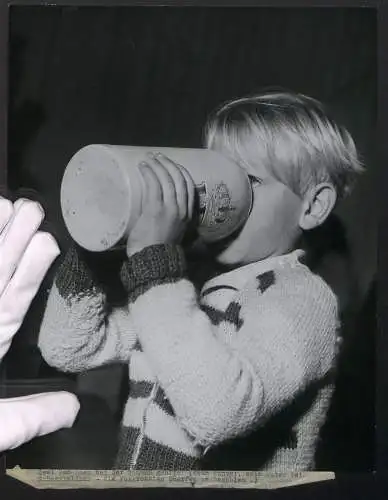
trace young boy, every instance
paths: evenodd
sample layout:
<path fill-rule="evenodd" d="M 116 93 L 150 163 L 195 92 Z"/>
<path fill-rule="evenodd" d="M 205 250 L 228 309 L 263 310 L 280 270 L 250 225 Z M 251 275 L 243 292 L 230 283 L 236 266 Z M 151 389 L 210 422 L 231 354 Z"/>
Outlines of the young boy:
<path fill-rule="evenodd" d="M 208 468 L 287 471 L 314 469 L 314 453 L 332 394 L 339 322 L 337 299 L 327 284 L 307 267 L 306 253 L 300 247 L 303 233 L 321 225 L 347 191 L 361 167 L 353 141 L 348 132 L 331 120 L 319 102 L 302 95 L 287 93 L 268 93 L 228 103 L 217 111 L 207 127 L 206 145 L 231 158 L 250 174 L 254 198 L 250 216 L 238 234 L 211 250 L 218 264 L 228 270 L 209 280 L 198 295 L 194 286 L 188 279 L 185 254 L 180 243 L 193 211 L 194 185 L 185 168 L 160 155 L 151 157 L 140 166 L 148 190 L 143 213 L 127 242 L 127 258 L 120 273 L 128 295 L 128 305 L 107 311 L 107 296 L 78 251 L 72 248 L 62 263 L 50 294 L 40 334 L 39 346 L 47 362 L 65 371 L 80 372 L 112 362 L 129 363 L 130 391 L 123 418 L 116 469 L 177 469 Z"/>

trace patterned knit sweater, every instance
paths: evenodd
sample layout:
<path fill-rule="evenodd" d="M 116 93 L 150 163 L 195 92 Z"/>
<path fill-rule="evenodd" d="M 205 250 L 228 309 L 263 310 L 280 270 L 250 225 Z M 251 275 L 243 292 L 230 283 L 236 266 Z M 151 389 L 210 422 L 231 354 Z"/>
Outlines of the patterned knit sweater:
<path fill-rule="evenodd" d="M 128 469 L 202 469 L 296 471 L 314 469 L 314 456 L 320 429 L 325 419 L 333 388 L 332 372 L 335 367 L 338 323 L 337 300 L 327 284 L 304 265 L 302 251 L 248 265 L 207 281 L 199 296 L 186 274 L 186 263 L 182 248 L 170 245 L 155 245 L 137 253 L 123 264 L 121 276 L 128 293 L 128 305 L 107 312 L 106 295 L 74 248 L 69 251 L 61 265 L 50 293 L 40 333 L 39 346 L 43 356 L 50 365 L 67 372 L 80 372 L 110 363 L 120 362 L 129 363 L 129 396 L 125 407 L 115 468 Z"/>

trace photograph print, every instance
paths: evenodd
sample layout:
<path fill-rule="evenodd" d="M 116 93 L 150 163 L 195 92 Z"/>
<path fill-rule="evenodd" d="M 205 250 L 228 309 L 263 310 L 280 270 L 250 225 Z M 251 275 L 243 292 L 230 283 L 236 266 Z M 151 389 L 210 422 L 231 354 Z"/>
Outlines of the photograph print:
<path fill-rule="evenodd" d="M 140 7 L 11 6 L 9 12 L 8 193 L 2 203 L 8 253 L 20 252 L 39 237 L 39 254 L 49 255 L 23 319 L 2 364 L 3 392 L 9 399 L 40 396 L 23 437 L 5 446 L 7 469 L 19 465 L 26 469 L 207 470 L 282 472 L 326 471 L 365 472 L 374 470 L 374 424 L 377 245 L 376 153 L 375 148 L 376 96 L 376 11 L 368 8 Z M 42 414 L 46 423 L 35 432 Z M 20 231 L 18 243 L 10 237 Z"/>

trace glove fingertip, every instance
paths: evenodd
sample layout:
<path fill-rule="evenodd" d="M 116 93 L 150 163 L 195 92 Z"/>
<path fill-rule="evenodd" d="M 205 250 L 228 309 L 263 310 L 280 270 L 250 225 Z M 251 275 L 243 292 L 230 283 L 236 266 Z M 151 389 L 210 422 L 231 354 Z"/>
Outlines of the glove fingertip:
<path fill-rule="evenodd" d="M 69 423 L 69 427 L 72 426 L 79 412 L 80 408 L 80 403 L 76 395 L 67 391 L 59 391 L 58 395 L 61 399 L 61 405 L 64 409 L 71 420 L 71 423 Z"/>
<path fill-rule="evenodd" d="M 61 252 L 57 242 L 55 238 L 50 234 L 52 233 L 42 231 L 38 231 L 33 238 L 35 245 L 39 248 L 40 252 L 44 248 L 44 253 L 50 256 L 54 260 L 59 256 Z"/>

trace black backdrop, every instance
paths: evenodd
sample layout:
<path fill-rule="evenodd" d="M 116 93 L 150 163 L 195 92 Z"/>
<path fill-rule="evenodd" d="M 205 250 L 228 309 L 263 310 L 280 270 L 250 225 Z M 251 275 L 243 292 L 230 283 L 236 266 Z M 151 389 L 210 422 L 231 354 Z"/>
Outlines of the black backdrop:
<path fill-rule="evenodd" d="M 366 164 L 367 172 L 352 196 L 337 213 L 345 226 L 351 252 L 348 268 L 352 274 L 352 290 L 347 292 L 353 299 L 359 334 L 352 332 L 349 348 L 351 362 L 344 363 L 333 429 L 326 435 L 342 436 L 340 444 L 321 452 L 321 467 L 364 468 L 372 465 L 373 392 L 374 280 L 376 269 L 376 238 L 377 219 L 374 181 L 376 172 L 374 146 L 376 103 L 376 18 L 373 9 L 331 9 L 211 8 L 193 7 L 181 8 L 147 7 L 109 8 L 11 7 L 10 48 L 8 184 L 12 191 L 26 188 L 35 190 L 47 213 L 47 227 L 55 234 L 64 253 L 69 242 L 59 209 L 59 191 L 62 174 L 68 160 L 81 147 L 89 143 L 100 143 L 196 147 L 201 145 L 202 127 L 209 112 L 222 101 L 269 86 L 282 86 L 311 95 L 330 104 L 335 114 L 352 132 Z M 35 346 L 48 288 L 55 270 L 53 266 L 15 341 L 8 359 L 7 374 L 10 381 L 53 379 L 61 376 L 45 365 Z M 116 407 L 118 374 L 102 370 L 80 378 L 78 386 L 105 399 L 112 410 Z M 348 278 L 342 264 L 330 273 L 338 287 L 346 289 Z M 370 314 L 361 327 L 358 319 L 364 306 Z"/>

